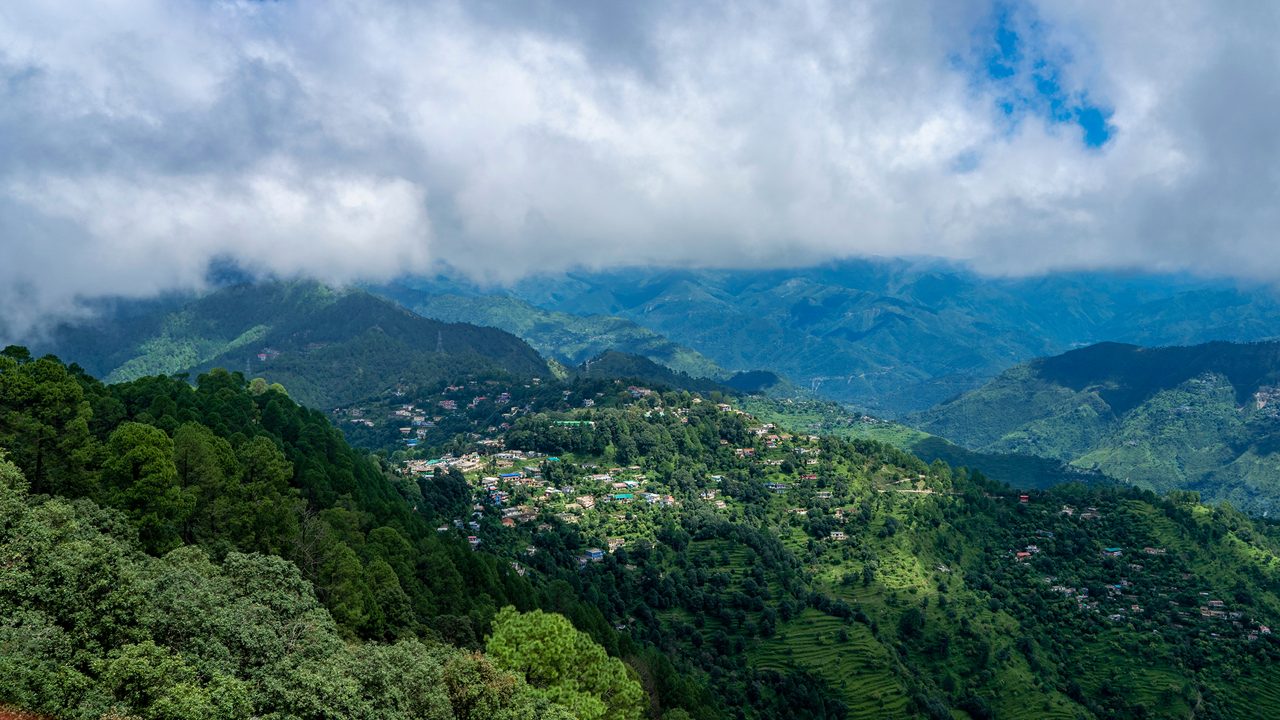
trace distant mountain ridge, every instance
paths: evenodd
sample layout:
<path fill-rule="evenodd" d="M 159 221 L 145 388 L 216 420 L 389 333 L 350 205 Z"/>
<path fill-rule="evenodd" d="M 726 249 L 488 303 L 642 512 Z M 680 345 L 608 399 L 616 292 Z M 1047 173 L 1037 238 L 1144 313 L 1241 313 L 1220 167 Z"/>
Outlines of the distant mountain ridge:
<path fill-rule="evenodd" d="M 599 378 L 630 379 L 693 392 L 710 392 L 714 391 L 731 392 L 728 387 L 714 380 L 703 378 L 695 378 L 683 373 L 678 373 L 643 356 L 608 350 L 591 359 L 574 369 L 575 374 L 588 378 Z"/>
<path fill-rule="evenodd" d="M 959 396 L 911 418 L 911 424 L 976 451 L 1029 454 L 1068 462 L 1080 468 L 1097 470 L 1122 481 L 1161 491 L 1184 489 L 1199 491 L 1207 500 L 1227 500 L 1240 507 L 1267 514 L 1280 508 L 1280 341 L 1240 344 L 1217 342 L 1198 345 L 1151 348 L 1108 342 L 1012 367 L 981 388 Z"/>
<path fill-rule="evenodd" d="M 508 297 L 550 313 L 622 318 L 695 352 L 730 372 L 767 368 L 830 399 L 853 404 L 881 416 L 896 417 L 926 409 L 946 399 L 975 388 L 1014 364 L 1102 341 L 1120 341 L 1146 345 L 1186 345 L 1218 340 L 1243 342 L 1280 337 L 1280 299 L 1273 290 L 1184 277 L 1078 273 L 1029 278 L 985 278 L 956 265 L 925 260 L 852 260 L 815 267 L 785 270 L 686 270 L 631 268 L 527 279 L 508 289 L 482 288 L 454 278 L 414 279 L 417 291 L 469 297 L 478 305 L 497 301 L 473 298 Z M 661 363 L 683 369 L 649 353 L 640 352 Z"/>
<path fill-rule="evenodd" d="M 272 282 L 226 287 L 196 298 L 172 298 L 119 308 L 87 323 L 61 325 L 39 352 L 51 352 L 117 382 L 152 374 L 199 373 L 217 366 L 282 383 L 300 403 L 327 408 L 380 393 L 401 382 L 425 383 L 477 373 L 500 373 L 527 377 L 551 374 L 547 364 L 536 351 L 520 339 L 497 329 L 426 319 L 358 289 L 336 290 L 315 282 Z"/>
<path fill-rule="evenodd" d="M 573 369 L 575 375 L 585 378 L 634 380 L 665 388 L 700 393 L 718 392 L 727 395 L 741 395 L 763 393 L 785 382 L 774 374 L 766 371 L 757 371 L 737 373 L 722 382 L 707 378 L 694 377 L 682 372 L 677 372 L 646 357 L 612 350 L 608 350 Z"/>

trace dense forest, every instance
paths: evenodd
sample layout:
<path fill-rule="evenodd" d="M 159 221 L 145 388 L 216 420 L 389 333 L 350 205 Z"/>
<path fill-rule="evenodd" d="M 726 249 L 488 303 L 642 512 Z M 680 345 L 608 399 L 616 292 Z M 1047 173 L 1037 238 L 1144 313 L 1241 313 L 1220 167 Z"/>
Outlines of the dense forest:
<path fill-rule="evenodd" d="M 1022 494 L 972 472 L 922 460 L 878 441 L 794 434 L 698 393 L 593 380 L 589 405 L 520 413 L 492 432 L 480 421 L 440 446 L 441 459 L 392 461 L 351 447 L 325 414 L 296 404 L 283 387 L 216 369 L 196 377 L 152 376 L 109 386 L 62 362 L 9 347 L 0 357 L 0 505 L 0 664 L 0 704 L 59 717 L 765 718 L 922 717 L 1273 717 L 1279 709 L 1280 648 L 1269 629 L 1280 617 L 1280 533 L 1271 523 L 1201 504 L 1191 492 L 1161 497 L 1133 488 L 1073 485 Z M 547 383 L 536 391 L 568 399 L 583 386 Z"/>
<path fill-rule="evenodd" d="M 0 358 L 0 446 L 5 449 L 0 555 L 6 560 L 0 592 L 0 702 L 58 717 L 134 716 L 147 718 L 298 717 L 632 717 L 641 710 L 643 694 L 630 671 L 563 616 L 605 640 L 613 655 L 628 649 L 594 611 L 551 587 L 535 588 L 498 559 L 430 530 L 431 506 L 417 487 L 398 487 L 395 478 L 347 444 L 322 414 L 297 406 L 278 388 L 219 370 L 199 377 L 193 386 L 181 377 L 151 377 L 108 387 L 53 358 L 32 359 L 22 348 L 8 348 Z M 532 666 L 519 648 L 529 641 L 556 648 Z M 563 615 L 542 615 L 538 606 L 552 607 Z"/>

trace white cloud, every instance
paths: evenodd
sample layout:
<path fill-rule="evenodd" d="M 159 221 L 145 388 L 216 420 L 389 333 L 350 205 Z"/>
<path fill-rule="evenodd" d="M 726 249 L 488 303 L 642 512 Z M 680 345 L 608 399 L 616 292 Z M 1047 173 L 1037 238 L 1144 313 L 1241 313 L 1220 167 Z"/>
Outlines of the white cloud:
<path fill-rule="evenodd" d="M 104 294 L 141 295 L 200 284 L 210 259 L 230 256 L 253 270 L 343 280 L 384 278 L 446 262 L 478 277 L 501 280 L 574 266 L 795 264 L 854 254 L 938 254 L 1002 274 L 1122 266 L 1271 278 L 1280 274 L 1280 254 L 1271 251 L 1280 211 L 1280 134 L 1275 131 L 1278 10 L 1267 4 L 1164 3 L 1154 10 L 1129 3 L 1044 3 L 1020 10 L 1014 27 L 1051 63 L 1064 93 L 1112 109 L 1113 138 L 1100 149 L 1085 148 L 1079 127 L 1030 115 L 1012 120 L 997 107 L 1003 91 L 979 71 L 994 42 L 994 8 L 986 2 L 730 3 L 721 6 L 647 3 L 622 15 L 556 3 L 244 2 L 11 2 L 0 7 L 0 211 L 0 313 L 19 330 L 37 318 L 73 310 L 79 299 Z"/>

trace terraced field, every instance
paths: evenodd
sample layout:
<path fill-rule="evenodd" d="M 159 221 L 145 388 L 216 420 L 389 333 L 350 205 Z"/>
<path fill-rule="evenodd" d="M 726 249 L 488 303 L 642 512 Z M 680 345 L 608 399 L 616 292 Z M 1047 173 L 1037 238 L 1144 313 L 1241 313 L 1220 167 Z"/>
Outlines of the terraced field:
<path fill-rule="evenodd" d="M 1132 701 L 1146 706 L 1153 717 L 1186 718 L 1196 717 L 1195 707 L 1199 702 L 1193 689 L 1187 687 L 1186 680 L 1171 669 L 1154 668 L 1141 666 L 1135 659 L 1107 652 L 1106 648 L 1100 645 L 1085 654 L 1087 670 L 1080 683 L 1088 691 L 1096 692 L 1107 687 L 1123 693 Z M 1258 665 L 1251 668 L 1257 674 L 1220 683 L 1222 694 L 1215 699 L 1226 717 L 1245 719 L 1267 720 L 1280 717 L 1280 668 Z"/>
<path fill-rule="evenodd" d="M 816 673 L 840 693 L 850 710 L 849 718 L 910 718 L 906 710 L 908 697 L 896 674 L 893 661 L 864 624 L 845 622 L 810 608 L 791 621 L 780 625 L 777 634 L 768 640 L 760 641 L 750 649 L 751 660 L 760 667 L 778 670 L 797 668 Z M 847 630 L 848 641 L 841 641 L 839 637 L 841 629 Z"/>
<path fill-rule="evenodd" d="M 1037 688 L 1034 683 L 1034 676 L 1025 663 L 1021 662 L 1014 666 L 1001 667 L 1000 682 L 1003 689 L 999 696 L 991 699 L 993 714 L 998 718 L 1013 720 L 1075 720 L 1080 717 L 1079 708 L 1068 698 L 1050 689 Z"/>
<path fill-rule="evenodd" d="M 1111 692 L 1122 693 L 1130 703 L 1145 705 L 1156 717 L 1192 717 L 1189 692 L 1184 689 L 1185 681 L 1171 670 L 1153 667 L 1149 657 L 1142 664 L 1129 657 L 1104 635 L 1078 655 L 1084 672 L 1078 681 L 1088 694 L 1095 695 Z"/>
<path fill-rule="evenodd" d="M 951 503 L 949 498 L 883 495 L 870 522 L 843 525 L 850 539 L 838 542 L 808 535 L 809 518 L 791 512 L 795 499 L 773 498 L 776 537 L 806 563 L 813 590 L 869 616 L 872 623 L 848 622 L 810 607 L 778 627 L 772 638 L 748 640 L 749 663 L 761 669 L 810 672 L 841 698 L 854 718 L 907 718 L 920 711 L 910 699 L 949 693 L 954 720 L 972 720 L 959 706 L 971 701 L 985 708 L 977 716 L 1020 719 L 1077 720 L 1093 715 L 1066 695 L 1034 667 L 1053 655 L 1042 638 L 1036 652 L 1025 651 L 1019 641 L 1035 624 L 1021 614 L 1016 604 L 1027 599 L 1015 594 L 995 603 L 982 587 L 989 573 L 1010 588 L 1024 589 L 1043 579 L 1029 567 L 990 559 L 1002 549 L 1033 540 L 1049 528 L 1070 537 L 1055 509 L 1019 509 L 1019 529 L 990 549 L 946 527 L 923 543 L 916 532 L 929 517 L 921 503 Z M 1070 678 L 1103 704 L 1152 717 L 1195 718 L 1212 708 L 1231 718 L 1280 718 L 1280 666 L 1273 675 L 1260 666 L 1251 668 L 1259 676 L 1202 679 L 1211 689 L 1197 689 L 1195 680 L 1177 668 L 1169 649 L 1139 642 L 1119 629 L 1093 637 Z M 1126 498 L 1103 508 L 1103 520 L 1084 527 L 1098 542 L 1119 544 L 1130 550 L 1148 545 L 1168 548 L 1168 562 L 1195 573 L 1198 587 L 1230 587 L 1236 576 L 1216 566 L 1227 556 L 1232 567 L 1250 564 L 1262 569 L 1277 560 L 1231 532 L 1212 553 L 1199 546 L 1185 524 L 1142 499 Z M 737 590 L 752 572 L 752 551 L 732 541 L 691 541 L 686 551 L 705 571 L 721 575 L 724 586 Z M 698 625 L 704 633 L 722 630 L 719 620 L 662 614 L 665 621 Z M 923 632 L 902 632 L 898 621 L 913 607 L 923 612 Z M 1165 572 L 1163 561 L 1140 558 L 1130 571 Z M 784 593 L 774 577 L 768 579 L 769 592 L 779 598 Z M 1152 587 L 1146 575 L 1134 576 L 1136 587 Z M 865 564 L 875 567 L 868 583 L 862 582 Z M 760 614 L 751 612 L 746 621 L 759 622 Z M 931 679 L 917 688 L 916 675 Z"/>
<path fill-rule="evenodd" d="M 1269 720 L 1280 716 L 1280 668 L 1259 668 L 1259 674 L 1253 677 L 1243 678 L 1231 684 L 1230 690 L 1226 691 L 1222 700 L 1229 705 L 1232 716 L 1246 720 Z"/>

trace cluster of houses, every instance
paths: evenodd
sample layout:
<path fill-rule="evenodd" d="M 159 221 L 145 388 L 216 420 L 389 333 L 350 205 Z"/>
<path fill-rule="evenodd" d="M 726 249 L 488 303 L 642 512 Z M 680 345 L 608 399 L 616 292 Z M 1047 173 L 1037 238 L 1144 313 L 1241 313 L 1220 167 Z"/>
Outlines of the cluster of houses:
<path fill-rule="evenodd" d="M 1265 625 L 1244 622 L 1244 613 L 1229 609 L 1225 601 L 1218 599 L 1209 599 L 1209 592 L 1199 592 L 1204 599 L 1198 609 L 1198 616 L 1203 619 L 1226 622 L 1230 623 L 1246 640 L 1253 641 L 1264 635 L 1271 635 L 1271 629 Z M 1105 597 L 1111 610 L 1106 619 L 1113 622 L 1123 622 L 1145 612 L 1141 604 L 1126 599 L 1133 591 L 1135 584 L 1126 578 L 1104 586 Z M 1102 599 L 1091 599 L 1088 587 L 1072 587 L 1056 583 L 1056 578 L 1047 577 L 1043 580 L 1050 585 L 1050 590 L 1076 600 L 1078 609 L 1096 612 L 1100 612 Z M 1180 609 L 1176 615 L 1189 621 L 1195 616 L 1190 612 Z M 1164 549 L 1154 548 L 1143 548 L 1162 554 Z M 1221 634 L 1214 632 L 1212 636 L 1219 639 Z"/>
<path fill-rule="evenodd" d="M 1089 506 L 1079 515 L 1079 519 L 1084 520 L 1095 520 L 1100 519 L 1102 515 L 1097 507 Z M 1077 510 L 1075 507 L 1068 505 L 1063 505 L 1060 510 L 1060 514 L 1070 517 L 1075 517 Z"/>
<path fill-rule="evenodd" d="M 1144 597 L 1149 601 L 1178 602 L 1171 599 L 1181 590 L 1176 584 L 1159 582 L 1160 575 L 1151 575 L 1143 563 L 1130 560 L 1125 563 L 1108 563 L 1103 566 L 1118 574 L 1129 575 L 1093 588 L 1101 591 L 1101 596 L 1091 596 L 1089 587 L 1068 585 L 1060 582 L 1053 575 L 1041 578 L 1052 592 L 1074 600 L 1078 610 L 1105 614 L 1110 622 L 1128 622 L 1147 612 L 1139 600 Z M 1241 639 L 1253 641 L 1272 632 L 1268 626 L 1247 620 L 1243 612 L 1231 609 L 1226 601 L 1210 597 L 1209 592 L 1200 592 L 1200 602 L 1174 612 L 1183 621 L 1172 624 L 1190 626 L 1198 620 L 1227 623 Z M 1148 545 L 1131 551 L 1135 558 L 1145 557 L 1144 562 L 1162 563 L 1168 552 L 1164 547 Z M 1075 508 L 1064 504 L 1058 514 L 1085 521 L 1096 520 L 1103 516 L 1097 507 L 1089 507 L 1079 514 Z M 1033 543 L 1009 552 L 1016 563 L 1027 563 L 1042 551 Z M 1127 548 L 1107 545 L 1098 551 L 1098 558 L 1115 560 L 1125 557 Z M 1054 532 L 1038 529 L 1034 534 L 1039 538 L 1054 538 Z M 1192 573 L 1181 572 L 1182 582 L 1193 580 Z M 1210 636 L 1221 640 L 1224 635 L 1214 631 Z"/>
<path fill-rule="evenodd" d="M 1280 414 L 1280 387 L 1272 386 L 1264 386 L 1259 388 L 1254 394 L 1255 409 L 1259 411 L 1267 410 L 1266 414 L 1271 417 L 1275 417 Z"/>
<path fill-rule="evenodd" d="M 394 404 L 385 410 L 356 406 L 331 410 L 334 422 L 367 428 L 386 427 L 389 438 L 398 436 L 400 444 L 408 448 L 416 448 L 426 440 L 433 429 L 440 427 L 443 422 L 463 409 L 472 410 L 487 402 L 492 402 L 495 408 L 494 425 L 487 429 L 493 431 L 508 429 L 518 414 L 532 412 L 532 408 L 512 405 L 512 389 L 503 387 L 499 380 L 470 381 L 464 385 L 452 385 L 445 388 L 442 393 L 423 398 L 418 402 L 402 402 L 411 391 L 404 386 L 396 387 L 387 394 Z"/>
<path fill-rule="evenodd" d="M 1273 633 L 1267 625 L 1245 620 L 1243 612 L 1230 609 L 1225 601 L 1218 599 L 1209 599 L 1208 592 L 1199 592 L 1200 597 L 1205 599 L 1198 609 L 1200 618 L 1228 623 L 1233 630 L 1242 634 L 1243 638 L 1249 641 L 1256 641 L 1262 636 L 1268 636 Z M 1190 617 L 1190 613 L 1180 610 L 1179 615 L 1185 618 Z M 1213 637 L 1218 638 L 1222 636 L 1218 633 L 1212 633 Z"/>
<path fill-rule="evenodd" d="M 457 468 L 466 475 L 476 500 L 470 522 L 455 520 L 454 527 L 479 532 L 486 513 L 496 514 L 502 526 L 511 527 L 534 522 L 546 512 L 569 524 L 578 524 L 586 514 L 603 511 L 604 507 L 636 504 L 659 507 L 672 507 L 679 503 L 672 494 L 646 491 L 647 479 L 638 466 L 612 468 L 605 472 L 593 472 L 574 485 L 556 485 L 545 479 L 541 467 L 543 462 L 560 462 L 559 458 L 518 450 L 504 450 L 488 456 L 473 453 L 456 457 L 450 456 L 429 460 L 408 460 L 403 465 L 405 472 L 420 476 L 430 476 L 438 466 Z M 619 537 L 609 540 L 609 553 L 621 547 L 625 540 Z M 508 472 L 485 474 L 484 470 L 495 466 L 508 468 Z M 478 534 L 467 537 L 474 548 L 481 543 Z M 450 526 L 441 526 L 441 532 L 450 530 Z"/>
<path fill-rule="evenodd" d="M 416 446 L 436 424 L 442 418 L 429 416 L 426 411 L 411 403 L 406 403 L 392 409 L 386 415 L 387 423 L 397 428 L 402 441 L 410 447 Z M 371 428 L 377 426 L 368 409 L 360 407 L 336 408 L 332 412 L 335 422 Z"/>
<path fill-rule="evenodd" d="M 586 464 L 571 468 L 572 481 L 551 481 L 544 477 L 544 464 L 560 461 L 537 453 L 504 449 L 500 439 L 488 438 L 478 452 L 404 461 L 403 472 L 423 479 L 441 467 L 462 471 L 473 491 L 472 517 L 440 528 L 440 532 L 463 531 L 473 547 L 480 547 L 486 518 L 495 518 L 504 526 L 512 528 L 554 518 L 568 524 L 581 524 L 592 518 L 593 529 L 613 530 L 604 548 L 590 548 L 579 559 L 582 565 L 602 561 L 605 555 L 622 548 L 637 507 L 666 508 L 680 505 L 666 487 L 654 487 L 639 466 L 601 468 Z M 778 466 L 784 461 L 771 452 L 768 460 L 758 455 L 781 448 L 783 443 L 795 443 L 785 451 L 801 464 L 817 465 L 821 451 L 814 436 L 794 436 L 777 430 L 776 426 L 766 423 L 749 429 L 758 441 L 735 451 L 738 456 L 760 464 Z M 709 474 L 696 498 L 719 510 L 728 510 L 728 498 L 718 487 L 725 477 Z M 398 421 L 430 420 L 425 412 L 410 404 L 403 404 L 392 413 Z M 791 491 L 796 484 L 775 477 L 764 482 L 765 488 L 778 495 Z M 647 415 L 672 415 L 687 421 L 690 407 L 650 409 Z M 564 427 L 590 427 L 595 423 L 587 419 L 559 419 L 554 424 Z M 832 490 L 813 490 L 813 498 L 822 502 L 834 499 Z M 801 481 L 818 481 L 816 471 L 798 474 Z M 854 516 L 853 510 L 838 509 L 836 516 L 843 520 Z M 632 387 L 627 390 L 638 397 L 646 396 L 646 388 Z M 848 537 L 842 530 L 830 534 L 831 540 L 844 540 Z M 720 411 L 744 414 L 726 403 Z M 554 477 L 566 477 L 557 471 Z"/>
<path fill-rule="evenodd" d="M 344 422 L 355 425 L 359 425 L 367 427 L 374 427 L 374 421 L 365 416 L 367 411 L 364 408 L 354 407 L 352 408 L 337 408 L 332 411 L 335 422 Z"/>

